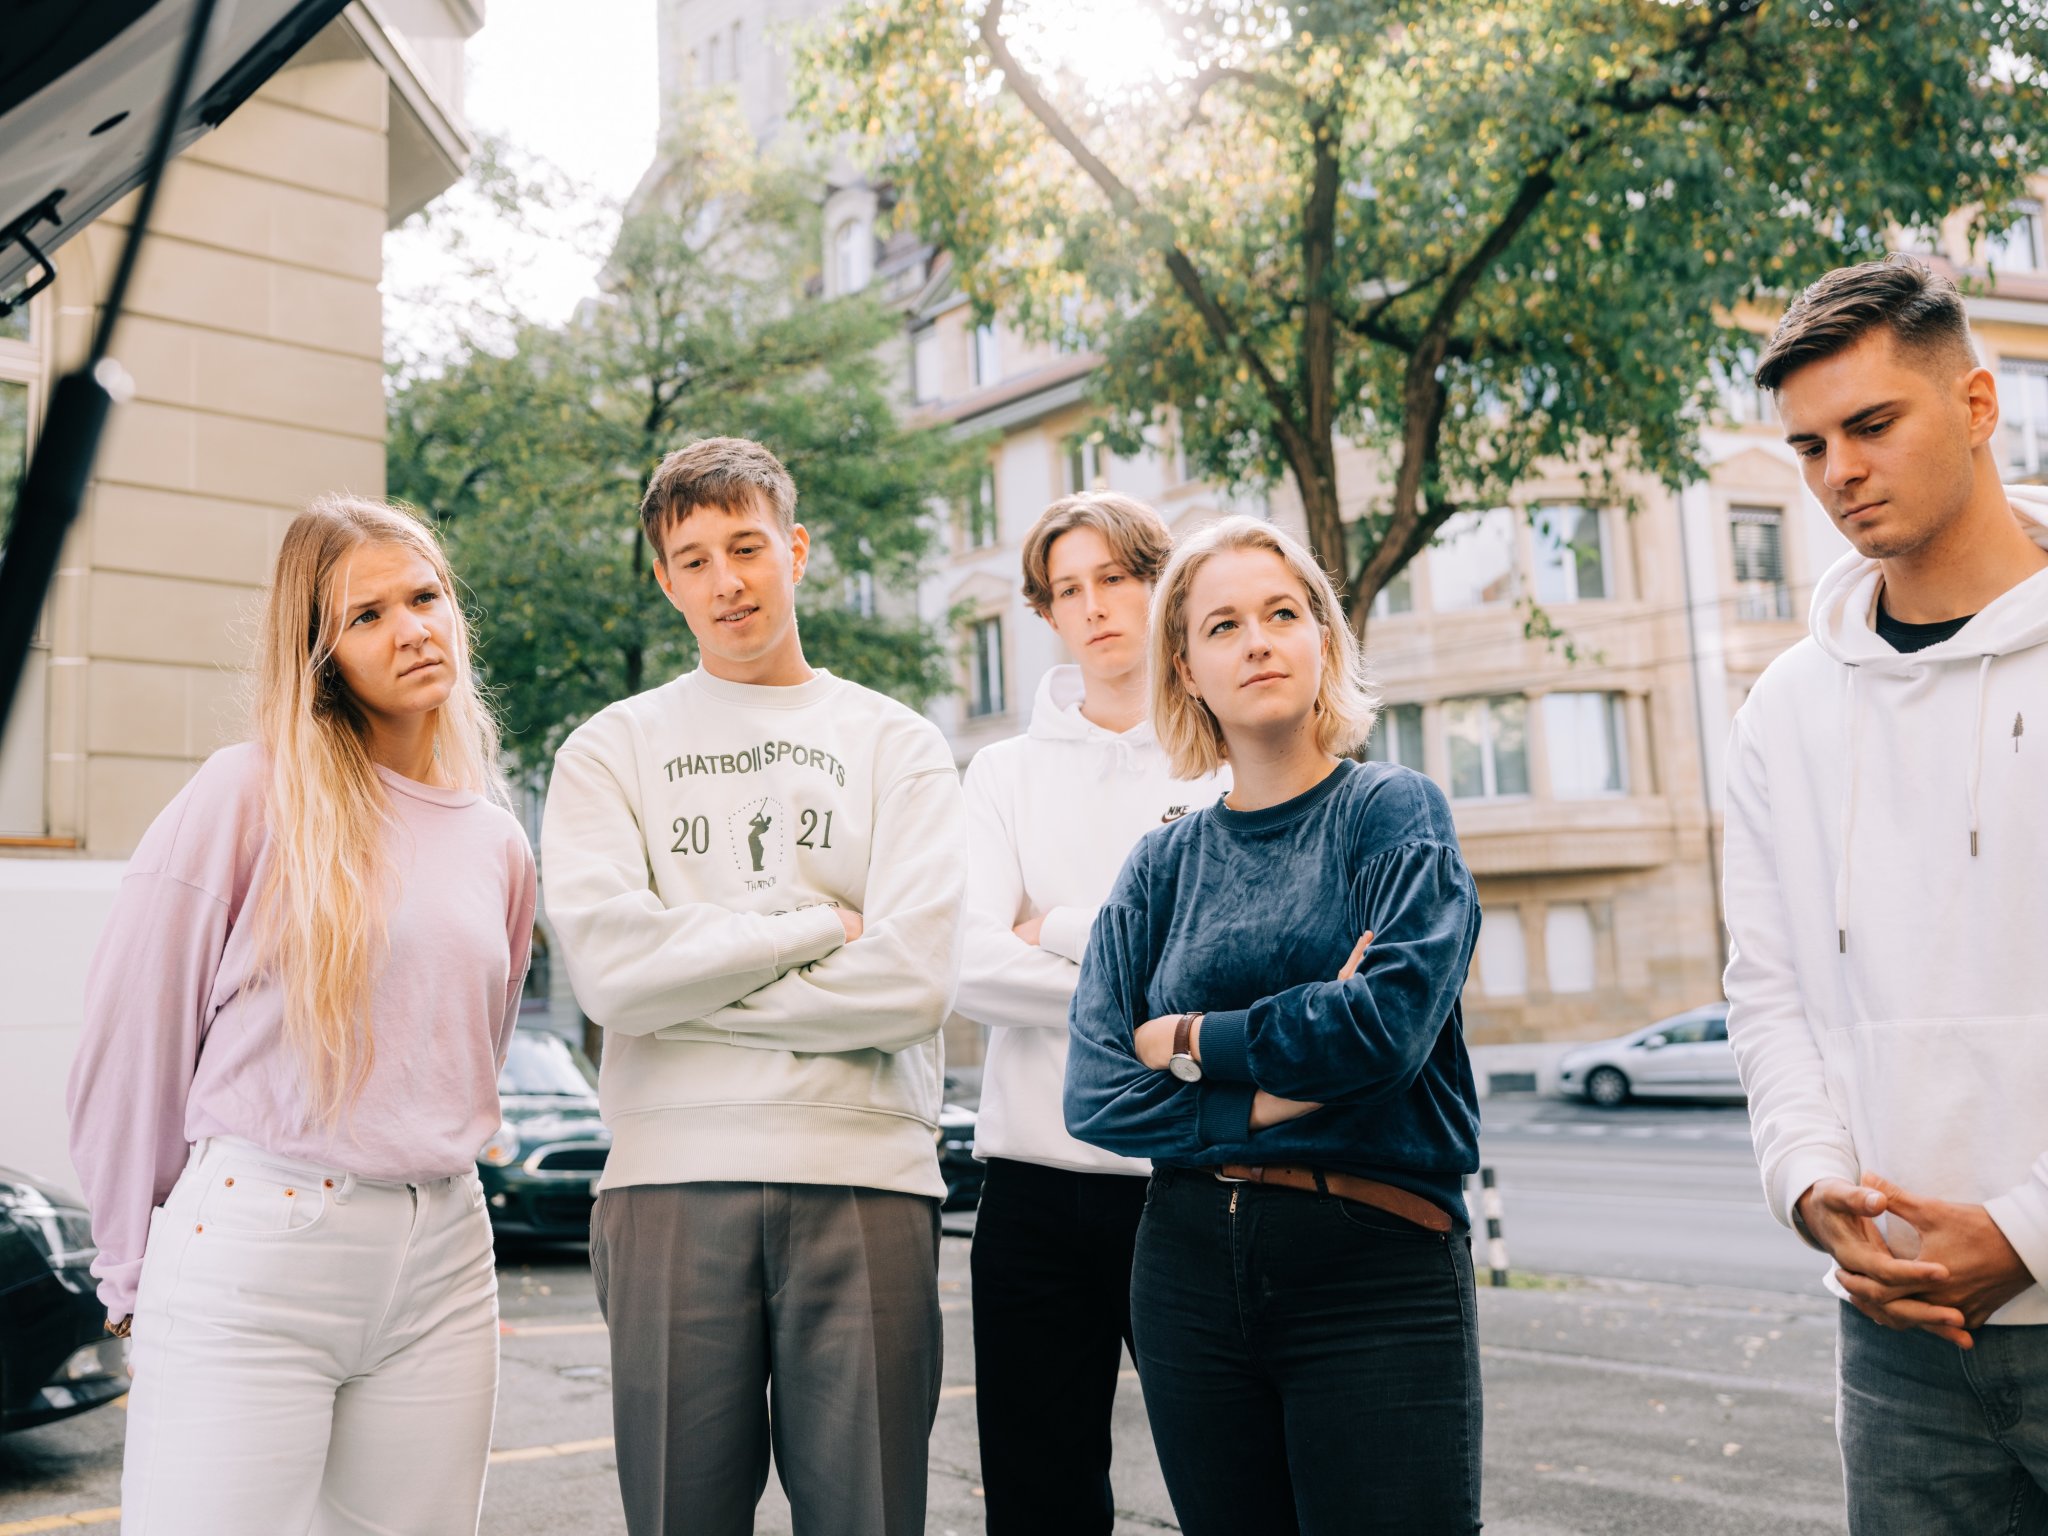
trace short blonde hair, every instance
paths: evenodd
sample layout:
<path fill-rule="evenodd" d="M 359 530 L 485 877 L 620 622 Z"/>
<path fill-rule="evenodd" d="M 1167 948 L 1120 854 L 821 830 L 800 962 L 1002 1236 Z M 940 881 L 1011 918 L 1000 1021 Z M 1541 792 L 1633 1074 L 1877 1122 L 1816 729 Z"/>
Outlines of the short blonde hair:
<path fill-rule="evenodd" d="M 1049 565 L 1051 548 L 1060 536 L 1080 528 L 1093 528 L 1102 535 L 1117 563 L 1133 577 L 1150 586 L 1155 584 L 1172 550 L 1172 536 L 1160 514 L 1149 505 L 1114 491 L 1088 491 L 1062 498 L 1046 507 L 1025 537 L 1022 552 L 1023 593 L 1028 606 L 1041 617 L 1049 613 L 1052 600 Z"/>
<path fill-rule="evenodd" d="M 1365 742 L 1377 717 L 1379 700 L 1370 687 L 1361 649 L 1350 629 L 1328 575 L 1306 548 L 1279 528 L 1249 517 L 1236 515 L 1202 529 L 1180 546 L 1169 562 L 1153 604 L 1149 637 L 1153 725 L 1176 777 L 1190 780 L 1215 771 L 1228 757 L 1221 725 L 1208 705 L 1190 692 L 1180 670 L 1187 651 L 1187 600 L 1195 576 L 1211 557 L 1226 551 L 1265 550 L 1277 555 L 1304 590 L 1311 619 L 1322 629 L 1322 666 L 1315 702 L 1317 747 L 1337 755 L 1349 755 Z"/>

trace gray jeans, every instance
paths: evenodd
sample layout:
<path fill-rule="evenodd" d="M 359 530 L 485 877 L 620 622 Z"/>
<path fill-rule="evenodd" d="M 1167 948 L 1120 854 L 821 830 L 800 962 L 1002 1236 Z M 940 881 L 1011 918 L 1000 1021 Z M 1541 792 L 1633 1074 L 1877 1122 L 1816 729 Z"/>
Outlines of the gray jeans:
<path fill-rule="evenodd" d="M 1846 1304 L 1840 1306 L 1838 1426 L 1845 1468 L 1852 1536 L 2048 1536 L 2048 1326 L 1992 1326 L 1976 1331 L 1976 1347 L 1966 1352 L 1922 1331 L 1898 1332 L 1883 1329 Z"/>
<path fill-rule="evenodd" d="M 928 1442 L 940 1394 L 942 1348 L 937 1286 L 938 1202 L 907 1194 L 834 1186 L 697 1183 L 624 1187 L 602 1193 L 593 1212 L 591 1253 L 599 1304 L 609 1326 L 618 1470 L 629 1533 L 640 1536 L 746 1536 L 766 1483 L 771 1451 L 799 1536 L 922 1536 L 925 1518 Z"/>

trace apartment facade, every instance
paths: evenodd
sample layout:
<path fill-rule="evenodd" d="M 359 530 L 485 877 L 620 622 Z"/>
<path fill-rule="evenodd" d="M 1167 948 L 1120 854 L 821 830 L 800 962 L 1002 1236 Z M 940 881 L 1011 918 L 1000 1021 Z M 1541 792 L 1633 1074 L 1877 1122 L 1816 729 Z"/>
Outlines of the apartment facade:
<path fill-rule="evenodd" d="M 481 0 L 357 0 L 222 125 L 170 165 L 112 351 L 135 379 L 136 398 L 116 411 L 41 622 L 23 698 L 0 746 L 0 972 L 10 979 L 0 1010 L 0 1081 L 29 1084 L 0 1119 L 0 1161 L 62 1175 L 62 1089 L 81 1010 L 82 974 L 125 861 L 145 828 L 212 750 L 245 734 L 244 676 L 257 604 L 284 527 L 314 494 L 335 489 L 380 495 L 384 486 L 382 236 L 458 178 L 474 148 L 462 114 L 464 44 L 483 24 Z M 52 382 L 83 355 L 135 203 L 131 195 L 58 251 L 56 284 L 0 327 L 0 494 L 9 505 Z"/>
<path fill-rule="evenodd" d="M 1802 637 L 1812 585 L 1847 545 L 1808 496 L 1768 404 L 1746 377 L 1733 377 L 1702 443 L 1699 479 L 1681 492 L 1623 477 L 1611 504 L 1589 504 L 1580 466 L 1556 466 L 1497 510 L 1463 516 L 1375 602 L 1367 654 L 1387 706 L 1368 751 L 1429 773 L 1448 793 L 1486 914 L 1464 1005 L 1473 1042 L 1594 1037 L 1619 1032 L 1719 997 L 1724 941 L 1718 896 L 1722 753 L 1732 716 L 1765 666 Z M 927 616 L 957 615 L 955 693 L 930 709 L 964 765 L 982 745 L 1022 730 L 1044 672 L 1066 659 L 1055 635 L 1022 602 L 1020 539 L 1047 502 L 1076 489 L 1105 485 L 1154 503 L 1179 533 L 1227 512 L 1248 511 L 1302 532 L 1299 502 L 1283 484 L 1266 497 L 1235 495 L 1190 476 L 1169 428 L 1134 458 L 1106 452 L 1085 400 L 1094 358 L 1022 339 L 1000 321 L 978 325 L 941 252 L 875 239 L 878 193 L 842 163 L 826 188 L 826 291 L 839 293 L 878 279 L 905 314 L 904 390 L 916 408 L 993 442 L 979 492 L 949 514 L 945 550 L 917 596 Z M 2010 480 L 2048 473 L 2048 250 L 2038 201 L 1999 239 L 1972 243 L 1963 217 L 1903 243 L 1972 285 L 1971 320 L 2006 407 L 1999 452 Z M 785 130 L 788 70 L 775 27 L 751 34 L 735 0 L 663 0 L 664 90 L 734 89 L 764 139 Z M 1347 520 L 1383 489 L 1377 466 L 1349 450 L 1339 460 Z M 782 0 L 777 24 L 829 11 L 832 0 Z M 1533 603 L 1570 643 L 1528 637 Z M 948 1037 L 952 1060 L 979 1059 L 969 1032 Z M 1774 315 L 1739 316 L 1763 341 Z"/>

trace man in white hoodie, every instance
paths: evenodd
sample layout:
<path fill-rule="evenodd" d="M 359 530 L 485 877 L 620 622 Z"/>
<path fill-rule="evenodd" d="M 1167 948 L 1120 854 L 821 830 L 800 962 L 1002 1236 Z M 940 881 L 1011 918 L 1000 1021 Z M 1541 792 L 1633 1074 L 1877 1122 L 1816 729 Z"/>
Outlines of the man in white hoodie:
<path fill-rule="evenodd" d="M 1041 685 L 1026 734 L 981 749 L 965 775 L 970 830 L 967 926 L 958 1011 L 990 1030 L 975 1151 L 988 1165 L 972 1254 L 978 1416 L 988 1536 L 1106 1536 L 1115 1521 L 1110 1481 L 1111 1413 L 1129 1322 L 1131 1259 L 1149 1165 L 1086 1145 L 1066 1133 L 1062 1108 L 1070 1003 L 1095 913 L 1142 833 L 1214 800 L 1229 784 L 1225 776 L 1176 781 L 1148 720 L 1147 629 L 1151 589 L 1171 550 L 1170 533 L 1152 508 L 1112 492 L 1088 492 L 1053 503 L 1026 535 L 1022 557 L 1025 600 L 1062 639 L 1076 664 L 1052 668 Z"/>
<path fill-rule="evenodd" d="M 1830 273 L 1792 304 L 1758 367 L 1817 500 L 1853 547 L 1822 578 L 1811 605 L 1811 636 L 1769 667 L 1734 720 L 1727 770 L 1726 879 L 1729 1020 L 1771 1211 L 1835 1261 L 1827 1283 L 1841 1297 L 1839 1426 L 1853 1536 L 2048 1530 L 2048 1289 L 2048 1080 L 2048 534 L 2048 495 L 1999 483 L 1995 376 L 1978 364 L 1956 288 L 1915 261 L 1896 257 Z"/>
<path fill-rule="evenodd" d="M 699 668 L 600 712 L 570 736 L 557 755 L 542 834 L 546 900 L 581 1008 L 606 1031 L 599 1098 L 614 1139 L 592 1220 L 592 1261 L 611 1344 L 619 1480 L 632 1536 L 744 1536 L 774 1460 L 802 1536 L 921 1536 L 941 1363 L 937 1291 L 939 1035 L 956 987 L 966 818 L 950 753 L 934 726 L 904 706 L 805 663 L 794 606 L 810 547 L 789 474 L 765 447 L 740 439 L 709 439 L 670 455 L 654 474 L 641 510 L 660 585 L 698 640 Z"/>

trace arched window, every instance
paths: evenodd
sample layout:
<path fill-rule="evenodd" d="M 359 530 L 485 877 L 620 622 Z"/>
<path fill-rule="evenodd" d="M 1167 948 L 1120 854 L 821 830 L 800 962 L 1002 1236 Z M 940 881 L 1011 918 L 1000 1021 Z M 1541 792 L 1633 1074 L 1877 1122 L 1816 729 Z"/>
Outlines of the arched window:
<path fill-rule="evenodd" d="M 843 222 L 835 232 L 833 257 L 836 291 L 840 294 L 855 293 L 865 286 L 870 275 L 871 241 L 866 224 L 856 217 Z"/>

